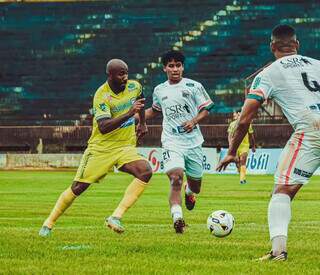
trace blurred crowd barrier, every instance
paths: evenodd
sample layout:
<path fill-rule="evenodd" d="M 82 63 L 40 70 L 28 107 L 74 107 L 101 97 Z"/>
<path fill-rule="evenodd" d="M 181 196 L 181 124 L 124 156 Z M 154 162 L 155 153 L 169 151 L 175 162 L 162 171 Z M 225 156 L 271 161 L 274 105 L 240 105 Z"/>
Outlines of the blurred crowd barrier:
<path fill-rule="evenodd" d="M 67 153 L 65 154 L 0 154 L 0 169 L 7 169 L 11 170 L 16 169 L 39 169 L 43 170 L 64 169 L 71 168 L 76 169 L 80 162 L 82 154 Z M 248 174 L 274 174 L 279 156 L 282 149 L 278 148 L 272 149 L 257 149 L 254 154 L 251 150 L 249 153 L 246 166 Z M 224 157 L 227 151 L 226 147 L 219 150 L 216 148 L 210 148 L 204 147 L 204 154 L 202 163 L 205 174 L 217 174 L 215 169 L 220 159 Z M 139 147 L 138 149 L 139 153 L 145 157 L 149 162 L 154 173 L 163 173 L 162 149 L 159 147 Z M 222 174 L 234 174 L 238 173 L 235 164 L 230 164 Z M 315 174 L 320 174 L 320 170 L 318 169 Z M 113 172 L 118 172 L 116 168 Z"/>
<path fill-rule="evenodd" d="M 87 145 L 87 141 L 91 133 L 91 126 L 4 126 L 0 126 L 0 153 L 12 153 L 16 152 L 21 153 L 75 153 L 83 152 Z M 283 147 L 293 131 L 289 124 L 260 124 L 258 125 L 253 125 L 257 147 L 266 148 L 279 148 Z M 227 134 L 228 124 L 211 125 L 205 124 L 200 126 L 205 140 L 204 147 L 214 147 L 218 149 L 224 147 L 228 147 Z M 149 125 L 147 134 L 138 146 L 161 147 L 161 142 L 160 138 L 162 129 L 161 125 Z"/>

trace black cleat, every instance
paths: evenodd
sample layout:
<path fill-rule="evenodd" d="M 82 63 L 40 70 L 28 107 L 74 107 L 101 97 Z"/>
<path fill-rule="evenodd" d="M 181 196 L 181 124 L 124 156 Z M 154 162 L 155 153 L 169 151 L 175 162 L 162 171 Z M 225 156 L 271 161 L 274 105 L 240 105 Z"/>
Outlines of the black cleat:
<path fill-rule="evenodd" d="M 271 250 L 270 252 L 260 258 L 259 257 L 259 261 L 286 261 L 287 259 L 287 252 L 282 252 L 278 255 L 277 256 L 273 255 L 273 253 Z"/>
<path fill-rule="evenodd" d="M 185 224 L 184 220 L 181 218 L 177 219 L 174 223 L 174 228 L 177 234 L 181 234 L 184 233 L 186 225 Z"/>

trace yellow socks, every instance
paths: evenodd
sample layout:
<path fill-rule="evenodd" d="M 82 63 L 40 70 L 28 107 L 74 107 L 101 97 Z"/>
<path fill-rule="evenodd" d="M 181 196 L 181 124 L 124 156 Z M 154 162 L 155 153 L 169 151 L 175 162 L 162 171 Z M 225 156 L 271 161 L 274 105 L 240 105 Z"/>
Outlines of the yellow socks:
<path fill-rule="evenodd" d="M 240 166 L 240 181 L 241 181 L 245 180 L 246 176 L 246 167 L 247 166 L 244 165 Z"/>
<path fill-rule="evenodd" d="M 71 188 L 69 188 L 62 193 L 57 201 L 55 206 L 51 212 L 49 216 L 46 220 L 43 225 L 48 227 L 51 228 L 52 228 L 56 221 L 72 203 L 77 196 L 72 192 Z"/>
<path fill-rule="evenodd" d="M 147 184 L 147 183 L 135 178 L 128 186 L 122 199 L 118 206 L 113 213 L 112 216 L 121 219 L 123 215 L 137 200 L 143 192 Z"/>

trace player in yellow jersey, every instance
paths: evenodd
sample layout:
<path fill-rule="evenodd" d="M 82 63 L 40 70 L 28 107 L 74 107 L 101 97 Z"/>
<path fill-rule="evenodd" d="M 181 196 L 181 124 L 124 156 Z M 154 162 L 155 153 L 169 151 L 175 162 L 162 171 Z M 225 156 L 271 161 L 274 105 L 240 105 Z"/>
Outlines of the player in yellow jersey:
<path fill-rule="evenodd" d="M 92 134 L 88 142 L 88 146 L 84 153 L 73 183 L 69 188 L 62 193 L 51 213 L 44 223 L 38 235 L 45 237 L 50 235 L 54 225 L 57 220 L 79 195 L 83 193 L 92 183 L 98 182 L 105 177 L 109 170 L 115 166 L 121 171 L 129 173 L 135 177 L 133 181 L 129 184 L 121 201 L 118 206 L 110 217 L 106 219 L 106 225 L 116 232 L 121 233 L 125 230 L 121 223 L 121 219 L 123 215 L 136 201 L 143 192 L 149 181 L 152 175 L 152 170 L 147 160 L 138 154 L 136 148 L 136 134 L 138 138 L 144 135 L 147 131 L 144 114 L 144 100 L 141 85 L 137 82 L 132 80 L 128 80 L 128 67 L 126 63 L 119 59 L 112 59 L 107 64 L 108 80 L 96 91 L 93 102 L 93 109 L 94 113 Z M 139 122 L 136 133 L 134 117 L 136 113 L 139 115 Z"/>
<path fill-rule="evenodd" d="M 251 147 L 253 152 L 255 152 L 255 142 L 252 125 L 250 123 L 250 126 L 247 133 L 243 139 L 237 151 L 237 155 L 239 162 L 237 163 L 237 167 L 240 174 L 240 184 L 246 184 L 246 164 L 247 158 L 249 151 L 250 145 Z M 235 130 L 240 116 L 240 112 L 234 112 L 233 115 L 233 120 L 229 125 L 227 132 L 228 130 L 228 141 L 229 145 L 231 144 L 234 133 Z"/>

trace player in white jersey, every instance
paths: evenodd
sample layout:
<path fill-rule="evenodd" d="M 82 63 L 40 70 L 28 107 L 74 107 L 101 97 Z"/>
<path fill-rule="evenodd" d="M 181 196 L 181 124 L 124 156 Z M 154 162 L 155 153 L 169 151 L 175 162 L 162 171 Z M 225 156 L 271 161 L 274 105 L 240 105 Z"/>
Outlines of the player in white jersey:
<path fill-rule="evenodd" d="M 185 188 L 185 203 L 188 210 L 193 210 L 195 203 L 195 193 L 199 194 L 203 172 L 203 154 L 202 149 L 203 137 L 198 123 L 209 114 L 209 110 L 213 107 L 213 103 L 204 88 L 200 83 L 190 79 L 183 78 L 184 64 L 185 57 L 181 52 L 172 50 L 166 53 L 162 58 L 163 68 L 167 75 L 168 80 L 154 88 L 152 108 L 146 109 L 146 120 L 162 114 L 163 118 L 163 129 L 161 139 L 163 150 L 163 159 L 164 169 L 168 176 L 171 184 L 169 199 L 170 208 L 176 233 L 183 233 L 185 229 L 185 223 L 183 217 L 181 203 L 181 191 L 183 184 L 183 176 L 185 170 L 187 181 Z"/>
<path fill-rule="evenodd" d="M 296 37 L 295 31 L 290 25 L 279 25 L 274 28 L 272 32 L 270 47 L 277 60 L 266 68 L 255 77 L 241 114 L 240 120 L 227 156 L 217 167 L 218 171 L 225 169 L 228 164 L 235 161 L 236 151 L 249 126 L 252 119 L 257 113 L 260 106 L 265 99 L 273 99 L 280 107 L 294 129 L 293 133 L 280 156 L 275 177 L 275 185 L 268 209 L 268 218 L 270 238 L 272 243 L 272 250 L 259 260 L 287 260 L 287 244 L 288 228 L 291 217 L 291 201 L 302 186 L 307 183 L 311 176 L 320 165 L 320 61 L 297 54 L 299 43 Z"/>

